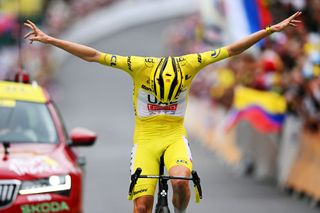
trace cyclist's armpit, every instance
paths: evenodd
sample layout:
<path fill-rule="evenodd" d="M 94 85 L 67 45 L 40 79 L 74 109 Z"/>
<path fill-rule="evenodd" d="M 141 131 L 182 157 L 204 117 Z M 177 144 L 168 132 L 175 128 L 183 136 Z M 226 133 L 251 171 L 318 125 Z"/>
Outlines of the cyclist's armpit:
<path fill-rule="evenodd" d="M 133 75 L 134 72 L 140 69 L 141 69 L 142 66 L 144 66 L 145 59 L 144 57 L 130 56 L 123 56 L 112 54 L 105 53 L 101 53 L 100 57 L 99 58 L 99 63 L 105 65 L 120 69 L 121 69 L 127 72 L 131 75 Z"/>
<path fill-rule="evenodd" d="M 191 66 L 196 70 L 198 71 L 204 67 L 210 64 L 221 60 L 229 57 L 229 55 L 227 49 L 224 47 L 217 49 L 200 53 L 186 55 L 184 56 L 189 63 L 193 65 Z"/>

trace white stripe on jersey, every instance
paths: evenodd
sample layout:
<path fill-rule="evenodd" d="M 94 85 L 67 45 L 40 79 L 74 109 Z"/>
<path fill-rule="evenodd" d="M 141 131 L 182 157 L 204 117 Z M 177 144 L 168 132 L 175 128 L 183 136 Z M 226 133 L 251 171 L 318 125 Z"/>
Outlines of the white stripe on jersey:
<path fill-rule="evenodd" d="M 130 171 L 131 175 L 135 172 L 134 169 L 134 161 L 136 153 L 137 148 L 137 144 L 134 144 L 131 151 L 130 167 Z"/>
<path fill-rule="evenodd" d="M 186 146 L 187 154 L 188 152 L 188 157 L 192 163 L 192 156 L 188 141 L 186 137 L 184 136 L 183 135 L 183 140 Z"/>

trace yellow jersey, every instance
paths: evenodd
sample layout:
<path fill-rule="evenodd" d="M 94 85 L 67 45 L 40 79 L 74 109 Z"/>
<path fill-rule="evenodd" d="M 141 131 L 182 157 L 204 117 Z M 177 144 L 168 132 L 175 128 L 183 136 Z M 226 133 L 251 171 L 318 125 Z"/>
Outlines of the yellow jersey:
<path fill-rule="evenodd" d="M 229 57 L 227 49 L 224 47 L 215 50 L 192 54 L 185 55 L 171 58 L 184 74 L 185 84 L 178 98 L 174 102 L 163 103 L 154 96 L 150 87 L 150 73 L 156 69 L 162 58 L 158 57 L 123 56 L 106 53 L 102 53 L 99 59 L 99 63 L 123 70 L 129 74 L 132 77 L 134 86 L 133 93 L 133 99 L 136 125 L 134 135 L 134 143 L 139 142 L 146 142 L 151 141 L 160 137 L 170 137 L 171 140 L 180 139 L 182 135 L 186 136 L 186 131 L 183 123 L 186 110 L 189 91 L 192 81 L 196 75 L 201 69 L 210 64 Z"/>

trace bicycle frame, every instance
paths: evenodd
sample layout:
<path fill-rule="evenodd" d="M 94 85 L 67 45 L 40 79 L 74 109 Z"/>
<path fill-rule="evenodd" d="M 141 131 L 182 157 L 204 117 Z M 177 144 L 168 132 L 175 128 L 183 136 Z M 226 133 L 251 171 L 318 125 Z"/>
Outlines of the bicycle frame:
<path fill-rule="evenodd" d="M 129 195 L 128 199 L 131 200 L 132 198 L 132 194 L 134 187 L 136 183 L 139 178 L 151 178 L 158 179 L 158 186 L 159 184 L 158 190 L 157 197 L 158 195 L 155 211 L 155 213 L 170 213 L 170 211 L 168 205 L 168 180 L 173 179 L 188 180 L 192 180 L 194 184 L 196 195 L 196 203 L 199 203 L 202 198 L 202 191 L 200 183 L 200 179 L 195 170 L 191 171 L 192 177 L 167 176 L 164 175 L 164 163 L 163 156 L 161 156 L 160 161 L 159 175 L 141 175 L 142 171 L 142 169 L 141 168 L 137 168 L 135 172 L 131 177 L 131 181 L 129 189 Z"/>

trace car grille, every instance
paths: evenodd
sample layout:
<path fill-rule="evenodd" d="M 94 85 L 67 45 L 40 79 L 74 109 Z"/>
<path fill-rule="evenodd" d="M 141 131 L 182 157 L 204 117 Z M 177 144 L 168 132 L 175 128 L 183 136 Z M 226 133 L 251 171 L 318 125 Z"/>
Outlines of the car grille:
<path fill-rule="evenodd" d="M 13 202 L 16 198 L 20 185 L 20 181 L 16 180 L 0 180 L 0 208 L 6 207 L 7 206 Z"/>

